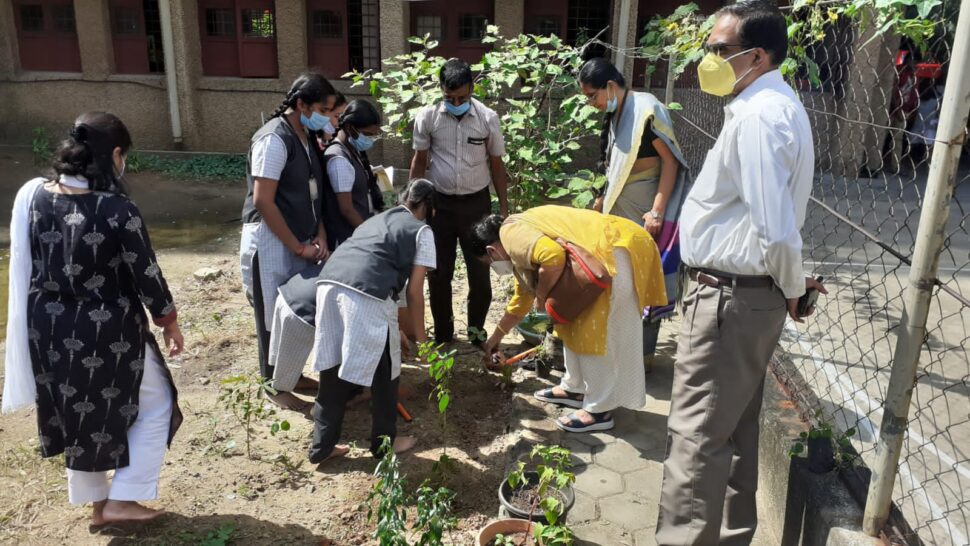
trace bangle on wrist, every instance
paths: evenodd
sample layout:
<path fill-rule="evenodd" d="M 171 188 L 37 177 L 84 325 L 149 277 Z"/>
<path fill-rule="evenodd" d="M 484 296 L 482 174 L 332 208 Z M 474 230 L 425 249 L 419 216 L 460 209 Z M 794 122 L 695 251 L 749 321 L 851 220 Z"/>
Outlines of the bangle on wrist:
<path fill-rule="evenodd" d="M 503 329 L 501 325 L 496 325 L 496 330 L 502 333 L 503 336 L 508 334 L 509 333 L 507 330 Z"/>

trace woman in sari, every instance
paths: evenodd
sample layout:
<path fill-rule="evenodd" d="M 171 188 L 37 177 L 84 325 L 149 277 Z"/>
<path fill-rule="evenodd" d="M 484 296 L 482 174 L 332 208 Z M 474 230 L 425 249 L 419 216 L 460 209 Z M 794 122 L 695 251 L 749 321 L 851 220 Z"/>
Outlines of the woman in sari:
<path fill-rule="evenodd" d="M 485 343 L 486 358 L 502 357 L 497 351 L 502 339 L 529 311 L 537 298 L 541 307 L 562 274 L 566 259 L 565 249 L 556 241 L 561 239 L 584 249 L 603 265 L 612 277 L 612 285 L 572 321 L 554 326 L 564 345 L 565 374 L 560 385 L 535 392 L 535 397 L 540 401 L 576 408 L 575 412 L 556 421 L 559 428 L 571 432 L 586 432 L 611 429 L 614 425 L 613 410 L 623 407 L 637 410 L 645 404 L 645 378 L 642 370 L 639 319 L 644 306 L 662 304 L 667 301 L 655 242 L 637 224 L 615 216 L 562 206 L 539 206 L 503 220 L 499 215 L 488 216 L 472 228 L 472 252 L 500 275 L 515 275 L 515 292 L 494 332 Z"/>
<path fill-rule="evenodd" d="M 648 93 L 632 91 L 626 87 L 623 75 L 606 59 L 594 58 L 584 64 L 579 75 L 580 86 L 590 105 L 606 113 L 601 141 L 601 163 L 608 180 L 594 206 L 597 211 L 626 218 L 642 225 L 655 240 L 660 251 L 668 298 L 667 304 L 644 309 L 643 323 L 644 363 L 648 371 L 652 365 L 661 320 L 672 316 L 677 292 L 677 273 L 680 263 L 678 243 L 678 221 L 682 204 L 688 189 L 688 171 L 685 160 L 674 135 L 669 112 L 657 98 Z"/>

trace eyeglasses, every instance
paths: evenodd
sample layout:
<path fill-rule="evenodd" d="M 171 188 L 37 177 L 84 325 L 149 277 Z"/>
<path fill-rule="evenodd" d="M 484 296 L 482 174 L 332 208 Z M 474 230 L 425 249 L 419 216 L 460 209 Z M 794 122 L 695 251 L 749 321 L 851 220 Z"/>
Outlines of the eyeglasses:
<path fill-rule="evenodd" d="M 714 54 L 720 56 L 729 48 L 734 47 L 743 47 L 743 44 L 736 44 L 716 43 L 714 44 L 704 44 L 703 48 L 705 52 Z"/>

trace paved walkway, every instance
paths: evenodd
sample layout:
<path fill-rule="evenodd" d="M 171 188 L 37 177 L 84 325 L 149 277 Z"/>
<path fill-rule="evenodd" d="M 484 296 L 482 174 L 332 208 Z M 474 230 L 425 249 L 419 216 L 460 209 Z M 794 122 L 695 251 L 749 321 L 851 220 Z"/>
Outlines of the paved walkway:
<path fill-rule="evenodd" d="M 519 407 L 525 439 L 532 442 L 557 443 L 570 449 L 574 455 L 576 501 L 567 518 L 578 539 L 577 546 L 653 546 L 662 479 L 666 437 L 666 422 L 669 411 L 677 322 L 664 324 L 658 346 L 658 351 L 653 370 L 647 377 L 648 403 L 639 411 L 621 410 L 615 413 L 616 427 L 611 431 L 586 434 L 574 434 L 559 431 L 546 417 L 544 422 L 538 413 L 548 415 L 548 409 L 524 396 L 518 398 Z M 754 544 L 769 544 L 763 538 L 756 536 Z"/>

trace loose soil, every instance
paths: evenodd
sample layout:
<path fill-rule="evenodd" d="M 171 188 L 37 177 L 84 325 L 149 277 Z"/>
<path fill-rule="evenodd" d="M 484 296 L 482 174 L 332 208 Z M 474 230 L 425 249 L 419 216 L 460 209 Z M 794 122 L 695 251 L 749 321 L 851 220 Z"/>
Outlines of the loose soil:
<path fill-rule="evenodd" d="M 157 521 L 143 526 L 89 527 L 91 506 L 73 506 L 67 502 L 65 473 L 62 458 L 41 459 L 37 453 L 36 411 L 26 410 L 0 418 L 0 542 L 20 544 L 297 544 L 352 545 L 377 544 L 371 537 L 375 525 L 367 520 L 367 498 L 376 461 L 369 454 L 370 411 L 365 403 L 348 409 L 342 439 L 354 445 L 349 456 L 315 467 L 306 460 L 312 423 L 298 414 L 280 411 L 293 427 L 272 437 L 267 422 L 257 424 L 253 447 L 257 461 L 245 457 L 245 433 L 228 409 L 217 400 L 222 378 L 258 372 L 252 311 L 242 291 L 238 270 L 238 227 L 211 228 L 226 218 L 209 214 L 201 228 L 209 242 L 195 245 L 194 234 L 174 234 L 194 244 L 158 252 L 163 271 L 173 291 L 186 344 L 185 354 L 169 359 L 185 420 L 166 457 L 160 480 L 160 500 L 147 504 L 171 512 Z M 512 419 L 513 400 L 547 384 L 520 370 L 515 372 L 516 393 L 498 388 L 499 375 L 482 371 L 477 350 L 467 343 L 454 343 L 458 351 L 446 437 L 442 433 L 436 405 L 428 400 L 431 390 L 426 366 L 412 362 L 404 364 L 401 379 L 415 394 L 402 401 L 414 419 L 410 424 L 398 419 L 398 434 L 418 437 L 418 448 L 402 457 L 402 468 L 412 492 L 426 479 L 440 481 L 457 493 L 453 508 L 460 524 L 447 542 L 462 545 L 473 543 L 478 530 L 498 512 L 497 490 L 508 466 L 510 450 L 519 437 Z M 168 181 L 155 177 L 152 186 L 178 183 L 179 207 L 203 208 L 204 196 L 229 191 L 237 208 L 244 188 Z M 510 288 L 496 282 L 489 329 L 496 323 Z M 172 225 L 153 225 L 157 202 L 137 199 L 153 236 Z M 456 317 L 463 317 L 467 291 L 462 268 L 455 281 Z M 455 468 L 442 479 L 431 470 L 445 446 Z M 206 266 L 221 269 L 222 275 L 211 282 L 196 282 L 191 272 Z M 455 332 L 465 331 L 459 319 Z M 0 157 L 0 169 L 9 162 Z"/>

